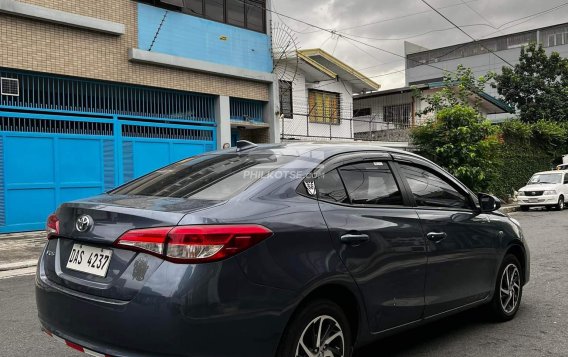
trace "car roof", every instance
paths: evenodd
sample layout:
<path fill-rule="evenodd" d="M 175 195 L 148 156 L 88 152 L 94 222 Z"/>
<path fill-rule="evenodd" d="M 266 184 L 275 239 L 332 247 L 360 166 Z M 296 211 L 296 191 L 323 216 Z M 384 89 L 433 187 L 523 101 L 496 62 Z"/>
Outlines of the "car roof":
<path fill-rule="evenodd" d="M 403 150 L 383 146 L 367 142 L 300 142 L 294 143 L 267 144 L 259 144 L 252 148 L 243 150 L 242 152 L 257 154 L 265 154 L 276 153 L 281 155 L 296 156 L 305 156 L 311 153 L 316 152 L 321 155 L 322 160 L 338 154 L 345 153 L 363 151 L 371 151 L 391 153 L 404 154 L 420 158 L 419 156 Z M 237 148 L 232 148 L 227 150 L 216 152 L 217 153 L 236 152 Z"/>
<path fill-rule="evenodd" d="M 543 174 L 553 174 L 564 173 L 568 171 L 568 170 L 550 170 L 552 171 L 548 171 L 538 172 L 532 175 Z"/>

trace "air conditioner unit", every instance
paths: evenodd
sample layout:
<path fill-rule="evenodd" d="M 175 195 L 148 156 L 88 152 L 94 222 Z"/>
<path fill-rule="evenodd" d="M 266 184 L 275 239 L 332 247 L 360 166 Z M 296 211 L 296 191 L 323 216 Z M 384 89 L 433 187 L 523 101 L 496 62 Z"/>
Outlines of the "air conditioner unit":
<path fill-rule="evenodd" d="M 1 79 L 0 77 L 0 91 L 1 95 L 12 96 L 19 96 L 19 81 L 18 79 L 6 78 L 2 77 Z"/>

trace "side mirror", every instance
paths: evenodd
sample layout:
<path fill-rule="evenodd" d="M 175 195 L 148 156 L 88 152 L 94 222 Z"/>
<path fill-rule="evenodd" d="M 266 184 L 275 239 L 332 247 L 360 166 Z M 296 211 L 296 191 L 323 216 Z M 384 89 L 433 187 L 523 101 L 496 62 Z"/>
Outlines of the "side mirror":
<path fill-rule="evenodd" d="M 480 205 L 481 212 L 486 213 L 492 212 L 497 210 L 501 208 L 501 201 L 496 197 L 488 194 L 480 193 L 479 192 L 478 197 L 478 198 Z"/>

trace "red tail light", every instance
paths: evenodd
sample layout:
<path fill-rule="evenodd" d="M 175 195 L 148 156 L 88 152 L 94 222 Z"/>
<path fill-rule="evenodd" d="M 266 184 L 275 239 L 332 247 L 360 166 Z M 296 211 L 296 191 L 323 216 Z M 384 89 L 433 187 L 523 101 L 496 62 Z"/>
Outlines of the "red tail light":
<path fill-rule="evenodd" d="M 198 226 L 184 226 L 155 228 L 134 230 L 126 232 L 115 242 L 115 246 L 149 253 L 177 263 L 197 263 L 217 261 L 225 259 L 249 248 L 272 235 L 271 231 L 263 226 L 255 225 L 200 225 Z"/>
<path fill-rule="evenodd" d="M 60 229 L 59 231 L 59 226 L 60 222 L 58 218 L 55 214 L 51 214 L 47 219 L 46 228 L 48 240 L 51 236 L 55 235 L 59 235 Z"/>

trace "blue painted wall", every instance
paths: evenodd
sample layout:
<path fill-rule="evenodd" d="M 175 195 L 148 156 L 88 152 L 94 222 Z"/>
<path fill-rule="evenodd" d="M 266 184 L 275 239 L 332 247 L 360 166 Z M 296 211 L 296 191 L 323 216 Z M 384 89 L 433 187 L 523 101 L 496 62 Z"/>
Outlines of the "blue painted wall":
<path fill-rule="evenodd" d="M 272 62 L 270 50 L 270 40 L 268 35 L 180 13 L 169 11 L 165 21 L 151 51 L 188 58 L 264 72 L 272 72 Z M 145 4 L 138 3 L 138 48 L 148 51 L 166 10 Z M 225 36 L 227 41 L 220 40 L 220 36 Z"/>

